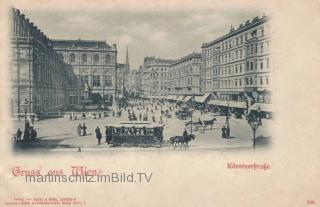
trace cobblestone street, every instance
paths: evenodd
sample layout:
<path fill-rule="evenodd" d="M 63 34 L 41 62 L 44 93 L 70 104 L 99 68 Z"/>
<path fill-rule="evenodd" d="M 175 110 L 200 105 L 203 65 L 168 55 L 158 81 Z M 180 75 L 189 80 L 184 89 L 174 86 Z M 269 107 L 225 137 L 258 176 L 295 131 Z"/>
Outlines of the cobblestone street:
<path fill-rule="evenodd" d="M 69 121 L 69 114 L 61 118 L 42 120 L 39 122 L 35 122 L 34 126 L 38 133 L 38 138 L 32 144 L 32 150 L 38 150 L 38 149 L 54 151 L 76 151 L 80 146 L 82 150 L 135 150 L 139 147 L 111 147 L 105 141 L 105 126 L 116 123 L 128 121 L 128 112 L 123 110 L 122 117 L 107 117 L 100 119 L 93 119 L 89 112 L 86 120 Z M 233 150 L 240 149 L 248 149 L 252 148 L 253 143 L 252 139 L 253 135 L 250 127 L 245 119 L 236 119 L 233 117 L 230 118 L 231 137 L 223 139 L 221 136 L 221 129 L 226 120 L 225 116 L 217 116 L 212 113 L 208 113 L 201 115 L 199 111 L 193 112 L 193 120 L 211 120 L 214 116 L 217 120 L 214 124 L 212 130 L 209 125 L 205 131 L 201 126 L 197 131 L 193 126 L 193 133 L 197 137 L 189 143 L 189 150 L 212 150 L 229 149 Z M 187 120 L 180 120 L 174 116 L 174 111 L 171 110 L 172 118 L 163 118 L 164 124 L 164 137 L 165 143 L 161 148 L 155 147 L 139 148 L 139 150 L 169 150 L 167 142 L 172 136 L 182 135 Z M 263 124 L 257 131 L 257 142 L 258 146 L 267 146 L 271 137 L 269 128 L 272 123 L 272 120 L 263 120 Z M 77 126 L 84 123 L 87 125 L 87 136 L 77 136 Z M 97 140 L 94 131 L 98 125 L 103 135 L 101 146 L 97 144 Z M 160 119 L 160 110 L 158 105 L 158 110 L 153 110 L 157 123 Z M 23 129 L 24 121 L 14 122 L 15 129 L 19 128 Z M 143 113 L 144 112 L 134 107 L 135 114 Z M 189 125 L 187 133 L 191 133 Z M 151 120 L 151 113 L 148 118 Z"/>

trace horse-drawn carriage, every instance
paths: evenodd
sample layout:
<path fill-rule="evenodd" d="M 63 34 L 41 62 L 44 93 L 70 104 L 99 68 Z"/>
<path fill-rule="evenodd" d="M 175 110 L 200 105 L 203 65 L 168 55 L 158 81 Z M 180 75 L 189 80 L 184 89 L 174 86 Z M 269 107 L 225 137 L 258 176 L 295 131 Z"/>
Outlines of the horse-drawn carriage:
<path fill-rule="evenodd" d="M 189 121 L 185 123 L 186 128 L 187 127 L 191 126 L 189 127 L 193 127 L 196 129 L 194 130 L 199 130 L 201 126 L 204 129 L 202 130 L 206 130 L 209 125 L 211 130 L 212 129 L 215 121 L 217 121 L 217 120 L 214 116 L 212 119 L 208 120 L 201 121 L 200 119 L 197 121 Z"/>
<path fill-rule="evenodd" d="M 163 139 L 163 133 L 164 125 L 148 122 L 125 122 L 127 123 L 122 122 L 122 123 L 111 125 L 106 126 L 106 133 L 107 139 L 111 140 L 113 146 L 138 146 L 142 147 L 153 146 L 161 146 Z"/>
<path fill-rule="evenodd" d="M 189 117 L 190 117 L 191 114 L 187 107 L 180 107 L 178 111 L 175 113 L 176 117 L 180 119 L 185 120 Z"/>

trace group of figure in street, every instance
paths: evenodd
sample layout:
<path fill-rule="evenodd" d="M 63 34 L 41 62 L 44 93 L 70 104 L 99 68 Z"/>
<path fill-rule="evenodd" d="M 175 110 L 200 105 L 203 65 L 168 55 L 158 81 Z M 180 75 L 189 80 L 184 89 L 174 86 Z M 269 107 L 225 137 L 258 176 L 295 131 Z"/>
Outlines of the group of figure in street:
<path fill-rule="evenodd" d="M 230 138 L 230 128 L 228 124 L 225 126 L 224 124 L 223 127 L 221 129 L 222 134 L 222 138 Z"/>
<path fill-rule="evenodd" d="M 22 133 L 22 132 L 19 127 L 14 137 L 15 141 L 23 141 L 21 140 L 26 141 L 31 140 L 37 137 L 37 133 L 36 129 L 32 126 L 30 124 L 28 120 L 26 120 L 25 123 L 25 128 L 23 134 Z M 32 123 L 34 123 L 34 120 L 32 120 Z"/>
<path fill-rule="evenodd" d="M 77 128 L 78 137 L 79 136 L 86 136 L 87 132 L 86 133 L 87 128 L 84 122 L 83 125 L 79 124 Z"/>

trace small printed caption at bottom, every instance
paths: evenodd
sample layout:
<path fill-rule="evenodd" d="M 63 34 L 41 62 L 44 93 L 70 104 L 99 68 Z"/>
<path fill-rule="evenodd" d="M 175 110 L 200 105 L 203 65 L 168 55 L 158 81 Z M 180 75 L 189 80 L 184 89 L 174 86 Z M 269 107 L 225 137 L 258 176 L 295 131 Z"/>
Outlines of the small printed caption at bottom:
<path fill-rule="evenodd" d="M 79 201 L 78 199 L 74 198 L 63 198 L 49 197 L 45 197 L 43 198 L 13 198 L 13 200 L 9 201 L 5 201 L 4 204 L 7 205 L 25 206 L 29 205 L 36 206 L 55 205 L 59 205 L 78 206 L 86 206 L 86 202 L 84 201 Z"/>

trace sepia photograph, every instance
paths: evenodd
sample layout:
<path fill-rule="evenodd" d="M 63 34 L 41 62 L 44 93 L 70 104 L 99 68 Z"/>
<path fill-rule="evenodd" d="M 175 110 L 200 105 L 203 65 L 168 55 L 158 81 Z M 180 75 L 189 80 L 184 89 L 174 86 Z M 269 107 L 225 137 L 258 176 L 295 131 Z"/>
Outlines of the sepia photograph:
<path fill-rule="evenodd" d="M 228 1 L 206 0 L 197 1 L 187 0 L 68 0 L 41 0 L 0 0 L 0 95 L 0 131 L 1 143 L 0 152 L 2 159 L 0 167 L 0 206 L 43 206 L 186 207 L 271 207 L 304 207 L 320 205 L 319 157 L 320 89 L 319 79 L 320 43 L 320 5 L 318 0 L 287 0 L 273 1 L 238 0 Z"/>
<path fill-rule="evenodd" d="M 25 10 L 21 8 L 10 8 L 10 43 L 11 51 L 10 74 L 11 95 L 9 103 L 13 128 L 11 135 L 14 151 L 19 152 L 88 151 L 125 150 L 250 150 L 270 148 L 271 143 L 271 127 L 273 118 L 271 85 L 272 81 L 271 16 L 258 8 L 238 8 L 194 11 L 184 10 L 157 11 L 143 10 L 70 10 Z"/>

